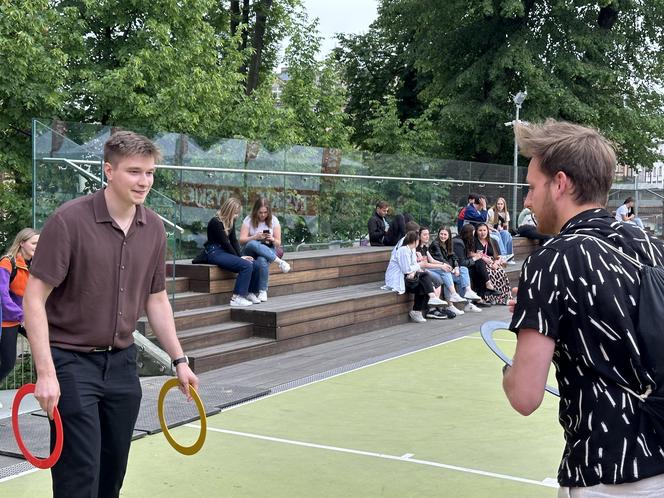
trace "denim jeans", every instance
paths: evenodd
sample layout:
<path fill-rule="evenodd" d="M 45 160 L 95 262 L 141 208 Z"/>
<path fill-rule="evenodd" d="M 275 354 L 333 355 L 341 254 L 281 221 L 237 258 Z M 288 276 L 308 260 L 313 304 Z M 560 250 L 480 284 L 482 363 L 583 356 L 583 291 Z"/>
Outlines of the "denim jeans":
<path fill-rule="evenodd" d="M 217 244 L 208 244 L 206 250 L 208 263 L 217 265 L 221 268 L 238 274 L 234 288 L 234 294 L 245 296 L 250 292 L 254 293 L 258 292 L 258 283 L 259 275 L 258 266 L 252 262 L 226 252 Z"/>
<path fill-rule="evenodd" d="M 251 240 L 244 246 L 242 251 L 243 255 L 254 257 L 254 265 L 257 265 L 259 274 L 258 281 L 258 291 L 267 291 L 268 287 L 269 270 L 269 266 L 276 258 L 276 254 L 274 249 L 255 240 Z"/>
<path fill-rule="evenodd" d="M 502 230 L 497 232 L 491 232 L 490 234 L 491 238 L 495 240 L 498 244 L 501 255 L 513 254 L 513 246 L 512 237 L 510 233 L 506 230 Z"/>
<path fill-rule="evenodd" d="M 453 288 L 456 283 L 459 287 L 460 291 L 460 295 L 464 295 L 466 291 L 470 286 L 470 278 L 468 268 L 461 266 L 463 267 L 459 267 L 460 272 L 458 276 L 457 276 L 450 272 L 446 272 L 439 269 L 429 269 L 429 271 L 440 277 L 442 279 L 444 287 L 445 297 L 449 297 L 449 288 Z"/>

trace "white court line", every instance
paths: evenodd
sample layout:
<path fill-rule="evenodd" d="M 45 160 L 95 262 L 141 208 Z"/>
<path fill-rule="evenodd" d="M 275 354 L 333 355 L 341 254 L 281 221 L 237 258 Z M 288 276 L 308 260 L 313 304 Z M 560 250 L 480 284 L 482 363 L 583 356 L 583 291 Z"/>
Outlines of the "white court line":
<path fill-rule="evenodd" d="M 402 456 L 392 455 L 352 449 L 293 440 L 230 430 L 207 427 L 207 430 L 215 432 L 261 440 L 311 448 L 327 450 L 337 452 L 371 457 L 394 461 L 406 462 L 416 464 L 440 468 L 501 479 L 551 488 L 558 488 L 558 484 L 552 484 L 551 479 L 547 478 L 542 481 L 538 481 L 514 476 L 475 469 L 446 464 L 425 460 L 411 458 L 408 453 Z M 193 424 L 186 424 L 183 426 L 200 430 L 200 426 Z"/>
<path fill-rule="evenodd" d="M 507 339 L 495 338 L 494 336 L 494 341 L 499 342 L 506 342 L 517 343 L 516 339 Z M 483 340 L 482 337 L 470 336 L 465 336 L 461 338 L 468 339 Z"/>
<path fill-rule="evenodd" d="M 468 336 L 463 336 L 452 339 L 430 346 L 382 360 L 336 374 L 287 389 L 256 398 L 240 403 L 231 406 L 227 408 L 222 409 L 220 413 L 222 413 L 270 398 L 278 395 L 325 381 L 357 371 L 404 357 L 427 350 L 445 345 L 458 341 L 467 337 Z M 298 379 L 293 380 L 297 381 Z"/>

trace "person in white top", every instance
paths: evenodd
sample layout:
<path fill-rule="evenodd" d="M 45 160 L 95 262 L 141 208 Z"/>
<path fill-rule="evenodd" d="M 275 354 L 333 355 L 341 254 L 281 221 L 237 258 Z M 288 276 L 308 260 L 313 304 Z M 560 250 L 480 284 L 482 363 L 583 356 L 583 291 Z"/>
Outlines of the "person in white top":
<path fill-rule="evenodd" d="M 643 223 L 641 219 L 637 217 L 634 211 L 634 200 L 630 195 L 624 202 L 621 206 L 616 209 L 615 219 L 618 221 L 627 222 L 635 224 L 641 228 L 644 229 Z"/>
<path fill-rule="evenodd" d="M 429 273 L 423 270 L 417 261 L 416 248 L 419 241 L 419 234 L 415 231 L 409 231 L 399 244 L 393 249 L 385 277 L 385 287 L 401 294 L 407 292 L 415 295 L 413 309 L 409 313 L 410 318 L 417 323 L 427 322 L 422 313 L 429 306 L 446 306 L 447 302 L 439 298 L 440 292 L 440 287 L 435 288 Z"/>
<path fill-rule="evenodd" d="M 254 264 L 259 266 L 258 290 L 257 298 L 264 302 L 268 299 L 267 295 L 269 272 L 269 265 L 274 262 L 278 264 L 281 271 L 286 274 L 291 269 L 288 263 L 277 256 L 277 251 L 281 245 L 281 229 L 279 221 L 272 213 L 270 205 L 266 198 L 259 197 L 255 202 L 249 216 L 245 217 L 241 226 L 239 243 L 243 245 L 242 254 L 254 258 Z"/>

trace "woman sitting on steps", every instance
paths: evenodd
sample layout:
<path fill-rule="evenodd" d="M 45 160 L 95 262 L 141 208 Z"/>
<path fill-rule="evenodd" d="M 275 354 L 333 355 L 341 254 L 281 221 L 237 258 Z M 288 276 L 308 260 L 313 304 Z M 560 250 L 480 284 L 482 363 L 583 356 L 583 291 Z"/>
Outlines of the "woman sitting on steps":
<path fill-rule="evenodd" d="M 242 254 L 254 258 L 254 265 L 258 266 L 259 275 L 258 284 L 258 298 L 262 301 L 267 301 L 267 296 L 269 272 L 269 265 L 276 262 L 283 273 L 289 272 L 291 268 L 288 263 L 277 256 L 277 251 L 281 251 L 281 229 L 279 221 L 272 213 L 269 203 L 266 198 L 259 197 L 255 202 L 249 216 L 245 217 L 240 230 L 240 242 L 243 246 Z"/>

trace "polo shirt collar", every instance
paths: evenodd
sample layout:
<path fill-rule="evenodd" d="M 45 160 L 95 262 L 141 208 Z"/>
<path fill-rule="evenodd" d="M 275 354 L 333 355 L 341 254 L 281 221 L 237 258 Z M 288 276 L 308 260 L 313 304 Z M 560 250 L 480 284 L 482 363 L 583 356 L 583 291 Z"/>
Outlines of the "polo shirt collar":
<path fill-rule="evenodd" d="M 579 213 L 566 222 L 563 226 L 560 231 L 561 234 L 568 230 L 582 228 L 597 228 L 601 226 L 605 226 L 606 222 L 605 218 L 607 218 L 609 222 L 615 221 L 607 210 L 602 208 L 592 208 Z M 601 220 L 601 224 L 596 223 Z"/>
<path fill-rule="evenodd" d="M 93 209 L 96 223 L 111 223 L 114 221 L 110 215 L 107 206 L 104 194 L 106 187 L 103 187 L 94 193 L 92 196 Z M 145 209 L 143 205 L 136 205 L 136 214 L 135 218 L 138 223 L 145 224 L 147 220 L 145 216 Z"/>

